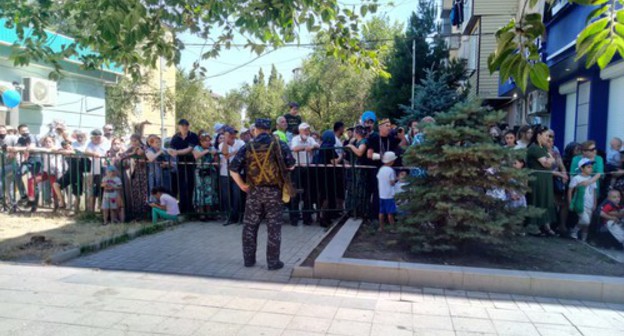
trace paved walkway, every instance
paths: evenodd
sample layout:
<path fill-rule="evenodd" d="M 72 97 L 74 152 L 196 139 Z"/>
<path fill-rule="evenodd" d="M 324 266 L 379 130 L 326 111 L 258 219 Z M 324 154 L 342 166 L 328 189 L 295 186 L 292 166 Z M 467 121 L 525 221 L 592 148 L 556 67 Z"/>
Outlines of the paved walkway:
<path fill-rule="evenodd" d="M 266 265 L 266 226 L 262 223 L 258 235 L 257 265 L 252 268 L 245 268 L 243 264 L 241 239 L 243 226 L 236 224 L 226 226 L 216 223 L 187 223 L 158 234 L 146 236 L 93 254 L 70 261 L 66 265 L 71 266 L 118 270 L 166 273 L 255 280 L 288 281 L 293 267 L 305 258 L 318 244 L 326 231 L 318 226 L 298 226 L 284 225 L 282 231 L 281 259 L 286 264 L 283 270 L 268 272 Z"/>
<path fill-rule="evenodd" d="M 103 271 L 81 268 L 12 265 L 0 263 L 0 335 L 63 335 L 67 336 L 114 335 L 266 335 L 292 336 L 311 335 L 375 336 L 430 335 L 520 335 L 524 336 L 587 335 L 624 335 L 624 305 L 515 296 L 477 292 L 451 291 L 364 283 L 306 279 L 295 279 L 286 283 L 250 281 L 122 271 Z"/>

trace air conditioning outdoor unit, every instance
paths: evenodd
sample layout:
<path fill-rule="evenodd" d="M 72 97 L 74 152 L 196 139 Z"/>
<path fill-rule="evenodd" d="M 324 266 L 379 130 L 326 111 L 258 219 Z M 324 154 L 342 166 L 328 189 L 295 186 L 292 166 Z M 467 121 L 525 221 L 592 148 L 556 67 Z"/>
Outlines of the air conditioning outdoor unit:
<path fill-rule="evenodd" d="M 547 106 L 547 102 L 548 98 L 546 92 L 538 90 L 529 92 L 527 102 L 528 114 L 532 115 L 535 114 L 548 114 Z"/>
<path fill-rule="evenodd" d="M 24 89 L 22 97 L 25 104 L 27 103 L 44 106 L 55 106 L 57 101 L 57 84 L 56 82 L 44 79 L 32 77 L 23 78 Z"/>

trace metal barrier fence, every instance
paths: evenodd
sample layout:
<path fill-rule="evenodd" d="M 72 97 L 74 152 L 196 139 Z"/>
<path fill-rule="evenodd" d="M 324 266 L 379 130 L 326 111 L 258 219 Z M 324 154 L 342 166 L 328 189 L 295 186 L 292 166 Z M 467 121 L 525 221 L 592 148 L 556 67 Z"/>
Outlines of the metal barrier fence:
<path fill-rule="evenodd" d="M 227 219 L 227 223 L 241 222 L 244 212 L 245 196 L 230 176 L 228 166 L 229 161 L 215 153 L 207 153 L 195 160 L 192 155 L 173 157 L 163 152 L 158 155 L 153 150 L 150 161 L 144 153 L 140 155 L 129 153 L 113 158 L 98 158 L 77 154 L 69 155 L 47 152 L 32 151 L 15 153 L 2 152 L 0 156 L 2 194 L 0 201 L 3 211 L 26 211 L 67 209 L 74 213 L 98 211 L 102 198 L 102 180 L 109 165 L 114 165 L 122 184 L 119 200 L 122 210 L 122 220 L 147 219 L 149 215 L 150 190 L 157 186 L 163 187 L 178 199 L 181 212 L 193 216 Z M 290 173 L 291 180 L 297 190 L 297 194 L 284 208 L 293 222 L 303 219 L 304 223 L 315 221 L 325 224 L 339 213 L 348 212 L 354 216 L 362 216 L 367 207 L 371 182 L 377 184 L 371 169 L 359 168 L 354 163 L 355 157 L 350 151 L 340 148 L 322 148 L 307 152 L 292 153 L 298 158 L 295 168 Z"/>

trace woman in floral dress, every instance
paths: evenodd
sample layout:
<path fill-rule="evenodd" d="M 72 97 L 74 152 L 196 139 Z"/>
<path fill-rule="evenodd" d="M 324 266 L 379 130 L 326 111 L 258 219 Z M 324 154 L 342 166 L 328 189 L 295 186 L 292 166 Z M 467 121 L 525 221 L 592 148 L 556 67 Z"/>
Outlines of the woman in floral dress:
<path fill-rule="evenodd" d="M 134 218 L 145 217 L 145 215 L 150 213 L 150 209 L 147 204 L 147 198 L 149 194 L 148 183 L 147 169 L 145 151 L 145 145 L 141 142 L 141 135 L 135 134 L 130 137 L 130 145 L 123 156 L 124 166 L 129 166 L 124 171 L 125 190 L 127 197 L 129 208 L 127 214 Z"/>
<path fill-rule="evenodd" d="M 200 144 L 193 149 L 193 154 L 195 158 L 197 166 L 195 170 L 195 187 L 193 200 L 195 208 L 201 215 L 201 220 L 206 219 L 205 214 L 212 212 L 212 206 L 218 204 L 218 200 L 216 184 L 219 177 L 215 164 L 214 166 L 216 152 L 215 148 L 211 146 L 212 137 L 207 133 L 201 133 L 199 138 Z"/>

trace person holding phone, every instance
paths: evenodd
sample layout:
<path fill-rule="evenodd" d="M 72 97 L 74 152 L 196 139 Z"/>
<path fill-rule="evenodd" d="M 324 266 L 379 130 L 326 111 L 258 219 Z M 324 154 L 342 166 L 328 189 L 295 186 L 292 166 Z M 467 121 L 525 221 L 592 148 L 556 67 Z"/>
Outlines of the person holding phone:
<path fill-rule="evenodd" d="M 152 196 L 159 200 L 159 203 L 148 202 L 148 204 L 152 209 L 152 223 L 156 224 L 160 218 L 173 221 L 178 221 L 178 217 L 180 212 L 177 199 L 170 195 L 164 188 L 159 186 L 160 187 L 154 187 L 151 191 Z"/>

